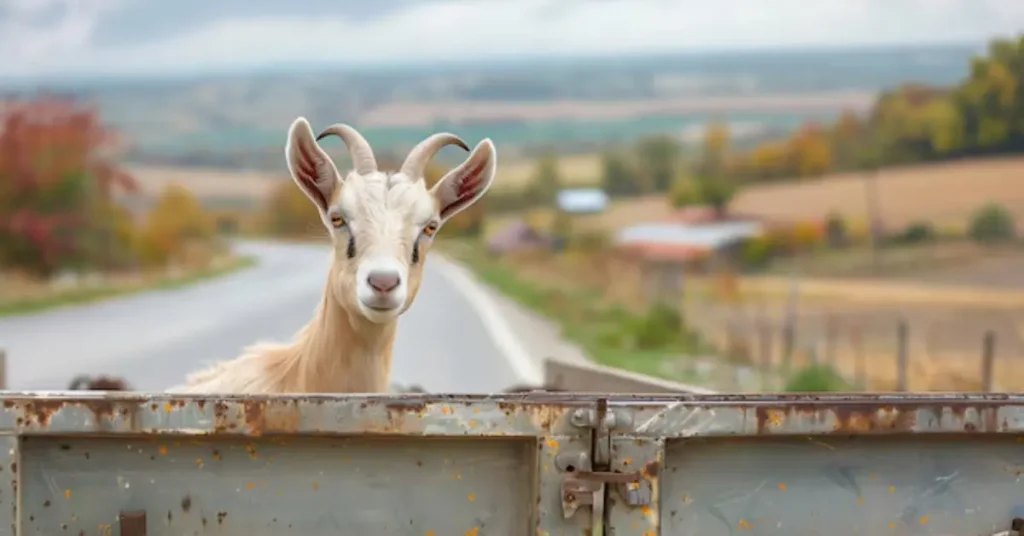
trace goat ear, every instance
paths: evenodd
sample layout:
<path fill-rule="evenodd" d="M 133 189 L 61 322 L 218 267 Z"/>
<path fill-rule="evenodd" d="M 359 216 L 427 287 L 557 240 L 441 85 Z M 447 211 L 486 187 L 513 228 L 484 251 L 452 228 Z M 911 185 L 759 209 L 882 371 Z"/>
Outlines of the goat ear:
<path fill-rule="evenodd" d="M 466 160 L 439 180 L 431 190 L 438 202 L 441 219 L 442 223 L 471 205 L 481 198 L 492 184 L 495 175 L 497 158 L 495 147 L 490 139 L 483 139 L 474 149 Z"/>
<path fill-rule="evenodd" d="M 289 170 L 293 179 L 300 188 L 317 206 L 321 211 L 325 212 L 340 178 L 336 167 L 328 155 L 317 143 L 309 122 L 303 117 L 298 117 L 290 126 L 286 148 L 286 157 Z"/>

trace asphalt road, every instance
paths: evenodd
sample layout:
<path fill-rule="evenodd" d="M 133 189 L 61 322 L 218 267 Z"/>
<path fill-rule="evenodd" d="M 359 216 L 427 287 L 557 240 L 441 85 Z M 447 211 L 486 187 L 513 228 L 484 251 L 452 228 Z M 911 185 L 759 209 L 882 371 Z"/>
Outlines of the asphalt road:
<path fill-rule="evenodd" d="M 237 245 L 239 251 L 259 257 L 257 266 L 236 274 L 177 290 L 152 291 L 94 304 L 44 312 L 34 315 L 0 319 L 0 347 L 8 351 L 8 389 L 64 389 L 76 374 L 110 374 L 125 377 L 137 390 L 161 390 L 182 382 L 186 374 L 208 362 L 235 357 L 243 347 L 259 340 L 287 340 L 311 318 L 322 292 L 328 264 L 328 252 L 325 246 L 245 242 Z M 418 384 L 431 392 L 491 393 L 521 382 L 464 294 L 438 268 L 441 259 L 428 259 L 421 289 L 415 303 L 400 320 L 394 356 L 392 381 L 401 385 Z"/>

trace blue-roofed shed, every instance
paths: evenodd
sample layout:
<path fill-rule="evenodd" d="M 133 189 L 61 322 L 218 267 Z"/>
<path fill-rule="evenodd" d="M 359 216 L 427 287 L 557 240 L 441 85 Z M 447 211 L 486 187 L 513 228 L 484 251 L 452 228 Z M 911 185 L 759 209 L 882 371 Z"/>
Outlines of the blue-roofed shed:
<path fill-rule="evenodd" d="M 576 189 L 567 189 L 559 191 L 557 197 L 557 205 L 560 211 L 572 214 L 590 214 L 603 212 L 607 208 L 608 202 L 608 196 L 604 191 L 598 188 L 580 188 Z"/>

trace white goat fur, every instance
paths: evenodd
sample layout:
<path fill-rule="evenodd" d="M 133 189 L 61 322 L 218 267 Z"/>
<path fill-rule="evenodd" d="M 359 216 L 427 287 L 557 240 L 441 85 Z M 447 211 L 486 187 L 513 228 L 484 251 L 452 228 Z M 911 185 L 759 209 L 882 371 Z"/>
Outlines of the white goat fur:
<path fill-rule="evenodd" d="M 397 318 L 411 305 L 418 291 L 427 254 L 435 233 L 444 222 L 478 200 L 490 187 L 496 170 L 496 150 L 488 138 L 479 143 L 465 161 L 428 189 L 422 174 L 428 160 L 444 145 L 467 146 L 455 136 L 447 133 L 431 135 L 410 152 L 400 171 L 393 173 L 378 172 L 371 148 L 355 130 L 344 125 L 334 125 L 315 138 L 308 122 L 299 116 L 290 127 L 285 153 L 292 178 L 317 208 L 332 240 L 331 263 L 323 296 L 312 320 L 298 332 L 291 344 L 261 343 L 248 347 L 239 358 L 218 363 L 188 377 L 185 385 L 168 392 L 262 394 L 285 393 L 380 393 L 388 389 Z M 340 136 L 348 147 L 355 168 L 343 179 L 317 140 L 329 134 Z M 398 278 L 393 288 L 383 291 L 370 280 L 374 273 Z"/>

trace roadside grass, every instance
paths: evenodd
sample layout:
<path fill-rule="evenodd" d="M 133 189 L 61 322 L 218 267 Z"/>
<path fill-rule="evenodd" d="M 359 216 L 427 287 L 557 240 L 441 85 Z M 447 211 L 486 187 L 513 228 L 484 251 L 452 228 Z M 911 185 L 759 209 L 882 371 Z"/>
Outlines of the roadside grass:
<path fill-rule="evenodd" d="M 153 277 L 144 277 L 131 282 L 122 282 L 106 283 L 86 288 L 74 288 L 56 291 L 48 289 L 22 297 L 0 301 L 0 318 L 34 313 L 61 307 L 99 302 L 104 300 L 151 290 L 172 290 L 239 271 L 253 266 L 257 263 L 254 257 L 234 257 L 219 266 L 206 267 L 177 276 L 164 275 Z"/>
<path fill-rule="evenodd" d="M 702 344 L 691 332 L 681 329 L 682 321 L 674 310 L 656 306 L 645 312 L 633 311 L 607 301 L 602 290 L 584 285 L 548 284 L 525 277 L 506 263 L 481 253 L 479 247 L 456 241 L 446 241 L 444 252 L 472 269 L 481 280 L 515 301 L 555 322 L 566 339 L 578 345 L 597 363 L 681 382 L 697 383 L 701 380 L 686 367 L 677 366 L 679 362 L 703 350 Z"/>

